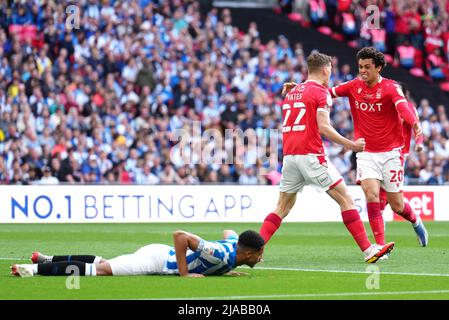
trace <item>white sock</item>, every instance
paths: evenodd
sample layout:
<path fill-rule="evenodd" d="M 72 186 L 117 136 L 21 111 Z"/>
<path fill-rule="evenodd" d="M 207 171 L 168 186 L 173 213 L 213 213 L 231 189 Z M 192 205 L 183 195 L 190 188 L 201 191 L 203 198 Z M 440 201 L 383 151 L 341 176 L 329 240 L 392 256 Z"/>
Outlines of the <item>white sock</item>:
<path fill-rule="evenodd" d="M 37 274 L 38 272 L 38 264 L 31 264 L 28 266 L 30 266 L 33 272 L 33 274 Z"/>
<path fill-rule="evenodd" d="M 363 252 L 363 253 L 365 256 L 369 255 L 373 247 L 373 245 L 372 243 L 370 247 L 369 247 L 364 251 Z"/>
<path fill-rule="evenodd" d="M 417 215 L 416 214 L 416 219 L 415 223 L 412 223 L 413 227 L 414 227 L 418 226 L 421 220 L 419 216 Z"/>
<path fill-rule="evenodd" d="M 85 276 L 96 276 L 96 265 L 93 263 L 86 263 L 85 266 Z"/>

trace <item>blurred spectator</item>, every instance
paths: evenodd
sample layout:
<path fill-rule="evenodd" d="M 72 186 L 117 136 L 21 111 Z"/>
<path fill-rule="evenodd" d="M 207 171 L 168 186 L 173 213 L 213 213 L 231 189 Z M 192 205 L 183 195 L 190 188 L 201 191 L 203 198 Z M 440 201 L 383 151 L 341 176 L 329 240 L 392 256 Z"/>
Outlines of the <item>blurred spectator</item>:
<path fill-rule="evenodd" d="M 433 167 L 432 173 L 430 177 L 427 181 L 426 184 L 429 185 L 443 185 L 444 183 L 444 178 L 442 172 L 442 168 L 439 166 L 437 165 Z"/>
<path fill-rule="evenodd" d="M 170 163 L 166 163 L 162 172 L 160 172 L 159 177 L 161 183 L 166 184 L 175 184 L 179 182 L 180 180 L 179 176 L 178 175 L 171 164 Z"/>
<path fill-rule="evenodd" d="M 96 154 L 90 154 L 87 160 L 85 160 L 82 166 L 81 171 L 83 175 L 83 180 L 86 182 L 92 182 L 90 183 L 100 182 L 101 174 L 101 172 L 97 162 L 98 158 Z"/>
<path fill-rule="evenodd" d="M 240 184 L 249 185 L 258 184 L 259 181 L 257 176 L 256 175 L 254 168 L 250 166 L 249 166 L 245 168 L 243 173 L 239 176 L 239 182 Z"/>
<path fill-rule="evenodd" d="M 324 24 L 327 20 L 328 19 L 327 14 L 325 1 L 323 0 L 310 0 L 309 3 L 309 12 L 310 20 L 314 26 L 320 26 Z"/>
<path fill-rule="evenodd" d="M 251 22 L 247 30 L 240 30 L 233 26 L 230 11 L 213 9 L 202 15 L 197 1 L 108 1 L 90 0 L 77 3 L 81 8 L 80 29 L 66 30 L 64 22 L 65 4 L 47 0 L 40 5 L 13 1 L 7 17 L 4 5 L 0 5 L 0 183 L 30 184 L 50 181 L 64 183 L 155 183 L 189 184 L 205 183 L 278 184 L 281 167 L 281 90 L 283 82 L 293 80 L 300 82 L 306 78 L 305 52 L 300 42 L 293 43 L 281 35 L 262 44 L 257 23 Z M 425 12 L 422 4 L 400 8 L 393 2 L 382 7 L 381 30 L 365 30 L 366 41 L 389 50 L 396 27 L 408 29 L 402 36 L 414 46 L 424 33 L 424 51 L 432 49 L 426 57 L 441 67 L 439 57 L 447 64 L 446 55 L 431 57 L 434 47 L 447 54 L 446 32 L 435 4 L 430 1 Z M 294 4 L 302 9 L 304 21 L 310 20 L 317 26 L 329 24 L 342 32 L 344 22 L 348 39 L 360 30 L 365 1 L 309 1 L 282 2 L 287 6 Z M 449 124 L 443 108 L 435 109 L 423 100 L 418 108 L 423 124 L 427 158 L 417 156 L 408 172 L 414 175 L 432 161 L 438 161 L 443 169 L 449 165 L 446 153 L 449 134 Z M 233 160 L 242 159 L 244 164 L 219 165 L 202 158 L 201 152 L 190 148 L 201 139 L 205 130 L 214 128 L 223 137 L 223 146 L 217 141 L 208 143 L 217 153 L 217 160 L 224 164 L 231 150 Z M 248 146 L 262 142 L 264 129 L 277 129 L 278 165 L 260 162 L 259 154 Z M 353 137 L 348 100 L 335 99 L 331 116 L 337 130 L 348 137 Z M 326 147 L 349 183 L 354 181 L 354 166 L 347 172 L 352 156 L 326 141 Z M 342 66 L 334 57 L 331 81 L 334 86 L 355 77 L 347 65 Z M 174 137 L 178 129 L 185 129 L 191 136 L 184 147 L 188 158 L 177 157 L 174 152 L 179 146 Z M 239 146 L 225 140 L 226 129 L 247 134 L 254 131 L 255 135 Z M 32 27 L 36 37 L 24 37 L 8 30 L 13 23 Z M 408 13 L 409 20 L 397 16 L 400 10 Z M 42 172 L 44 167 L 51 167 L 52 172 Z"/>
<path fill-rule="evenodd" d="M 416 48 L 412 46 L 408 40 L 405 40 L 402 44 L 397 47 L 397 57 L 401 66 L 407 69 L 409 69 L 415 66 L 415 60 Z"/>
<path fill-rule="evenodd" d="M 139 184 L 148 184 L 152 185 L 159 184 L 160 180 L 156 175 L 151 172 L 151 170 L 150 166 L 146 165 L 145 165 L 142 170 L 137 173 L 136 178 L 136 183 Z"/>
<path fill-rule="evenodd" d="M 446 67 L 446 63 L 444 61 L 439 49 L 435 49 L 426 59 L 426 67 L 427 71 L 432 79 L 436 81 L 439 81 L 445 79 L 445 75 L 442 69 Z"/>
<path fill-rule="evenodd" d="M 58 178 L 53 175 L 51 170 L 50 167 L 46 166 L 45 165 L 42 169 L 43 176 L 42 177 L 39 181 L 39 184 L 46 185 L 51 185 L 58 184 L 59 182 Z"/>
<path fill-rule="evenodd" d="M 446 1 L 436 1 L 422 0 L 418 1 L 378 0 L 364 1 L 336 0 L 310 0 L 308 4 L 308 10 L 304 10 L 304 1 L 299 1 L 293 5 L 293 12 L 300 12 L 304 27 L 310 19 L 314 27 L 325 27 L 330 29 L 327 33 L 346 39 L 349 45 L 362 47 L 373 46 L 390 56 L 391 59 L 395 58 L 406 70 L 414 67 L 425 70 L 430 79 L 438 81 L 443 78 L 449 80 L 449 72 L 440 73 L 437 68 L 449 64 L 449 34 L 448 27 L 449 7 Z M 431 58 L 433 65 L 429 66 L 430 61 L 426 61 L 427 65 L 424 65 L 423 58 L 434 55 L 437 48 L 440 54 Z M 379 12 L 371 10 L 373 5 Z"/>
<path fill-rule="evenodd" d="M 218 180 L 220 183 L 231 184 L 235 183 L 236 182 L 236 178 L 233 174 L 232 176 L 229 165 L 225 164 L 221 166 L 218 175 Z"/>

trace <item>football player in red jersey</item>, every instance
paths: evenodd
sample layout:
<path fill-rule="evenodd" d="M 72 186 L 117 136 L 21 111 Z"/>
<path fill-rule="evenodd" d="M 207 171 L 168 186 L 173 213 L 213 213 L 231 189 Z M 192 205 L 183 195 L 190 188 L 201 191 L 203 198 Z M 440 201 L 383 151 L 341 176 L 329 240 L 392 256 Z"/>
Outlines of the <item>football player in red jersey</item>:
<path fill-rule="evenodd" d="M 405 167 L 406 159 L 409 154 L 410 150 L 413 129 L 407 122 L 403 121 L 404 148 L 401 149 L 401 159 L 404 167 Z M 400 83 L 400 85 L 408 102 L 408 105 L 411 111 L 416 115 L 417 119 L 419 118 L 415 105 L 411 101 L 411 97 L 410 92 L 404 83 Z M 379 196 L 380 200 L 380 208 L 382 215 L 385 209 L 387 202 L 388 204 L 386 191 L 381 187 Z M 421 136 L 415 137 L 415 152 L 420 153 L 423 149 L 423 135 L 419 135 Z"/>
<path fill-rule="evenodd" d="M 386 64 L 384 56 L 381 52 L 372 47 L 367 47 L 360 50 L 357 54 L 357 60 L 359 68 L 359 77 L 335 87 L 330 90 L 333 97 L 344 96 L 349 98 L 354 124 L 354 134 L 356 139 L 361 134 L 366 140 L 366 151 L 357 154 L 357 178 L 360 182 L 366 198 L 368 214 L 372 230 L 378 244 L 385 243 L 383 218 L 381 214 L 379 194 L 381 186 L 386 192 L 388 202 L 393 211 L 411 222 L 416 233 L 421 246 L 426 246 L 428 242 L 428 234 L 419 216 L 415 214 L 409 204 L 404 202 L 402 191 L 403 187 L 403 162 L 401 158 L 404 145 L 403 127 L 402 120 L 413 128 L 416 138 L 421 137 L 422 132 L 419 121 L 414 112 L 411 111 L 402 89 L 395 81 L 383 77 L 379 74 Z"/>
<path fill-rule="evenodd" d="M 393 80 L 381 77 L 380 73 L 386 65 L 384 54 L 372 47 L 364 47 L 357 54 L 357 59 L 359 70 L 359 77 L 332 88 L 328 90 L 333 97 L 348 97 L 349 99 L 354 126 L 354 138 L 364 137 L 366 141 L 365 151 L 357 153 L 357 180 L 361 185 L 365 195 L 367 203 L 368 218 L 377 244 L 385 244 L 384 220 L 381 213 L 379 195 L 381 186 L 386 192 L 388 202 L 394 212 L 411 222 L 415 231 L 421 246 L 426 246 L 428 242 L 428 234 L 419 216 L 415 214 L 409 204 L 404 202 L 402 191 L 404 170 L 401 158 L 401 150 L 404 146 L 404 138 L 402 130 L 402 121 L 413 127 L 416 139 L 423 133 L 418 118 L 410 109 L 401 87 Z M 286 83 L 283 92 L 288 92 L 296 83 Z"/>
<path fill-rule="evenodd" d="M 365 139 L 361 136 L 354 142 L 343 137 L 330 125 L 329 110 L 332 104 L 332 99 L 328 91 L 328 86 L 331 70 L 331 57 L 314 51 L 307 59 L 308 69 L 308 80 L 294 87 L 285 97 L 283 104 L 283 151 L 284 155 L 279 199 L 275 211 L 267 215 L 259 232 L 267 243 L 294 205 L 296 200 L 296 194 L 301 191 L 305 185 L 312 185 L 325 191 L 339 204 L 344 223 L 363 253 L 366 262 L 373 263 L 392 250 L 394 243 L 378 245 L 370 242 L 353 200 L 349 195 L 344 180 L 326 156 L 324 150 L 320 134 L 332 141 L 356 152 L 362 152 L 365 148 Z"/>

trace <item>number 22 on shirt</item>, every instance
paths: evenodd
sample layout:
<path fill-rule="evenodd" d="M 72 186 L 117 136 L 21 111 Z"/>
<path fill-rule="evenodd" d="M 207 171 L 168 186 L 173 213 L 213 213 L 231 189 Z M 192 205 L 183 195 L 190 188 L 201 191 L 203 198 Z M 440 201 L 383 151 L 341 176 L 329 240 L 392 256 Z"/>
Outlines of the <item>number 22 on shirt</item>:
<path fill-rule="evenodd" d="M 306 112 L 306 107 L 303 102 L 296 102 L 293 104 L 293 108 L 288 104 L 283 104 L 283 110 L 285 110 L 285 113 L 282 132 L 285 133 L 293 131 L 304 131 L 306 127 L 304 124 L 300 124 Z M 294 122 L 292 123 L 293 118 Z"/>

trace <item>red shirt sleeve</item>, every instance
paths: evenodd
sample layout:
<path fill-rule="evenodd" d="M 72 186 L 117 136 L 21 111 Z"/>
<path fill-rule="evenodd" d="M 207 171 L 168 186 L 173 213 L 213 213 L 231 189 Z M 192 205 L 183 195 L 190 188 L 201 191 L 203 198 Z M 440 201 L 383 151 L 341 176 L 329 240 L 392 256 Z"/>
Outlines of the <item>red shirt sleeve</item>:
<path fill-rule="evenodd" d="M 414 112 L 410 108 L 401 88 L 398 84 L 395 83 L 389 86 L 389 92 L 391 99 L 395 106 L 398 112 L 402 119 L 406 122 L 412 126 L 418 121 Z"/>
<path fill-rule="evenodd" d="M 329 92 L 333 98 L 338 97 L 344 97 L 348 96 L 349 93 L 351 88 L 352 88 L 353 80 L 352 80 L 341 84 L 332 88 L 329 88 Z"/>
<path fill-rule="evenodd" d="M 329 92 L 324 90 L 320 91 L 321 92 L 317 92 L 316 98 L 316 102 L 317 110 L 323 110 L 330 111 L 330 109 L 332 105 L 332 98 Z"/>
<path fill-rule="evenodd" d="M 418 120 L 415 115 L 408 107 L 408 105 L 405 99 L 404 100 L 400 100 L 395 103 L 396 108 L 401 118 L 406 122 L 412 126 L 416 123 L 418 122 Z"/>

